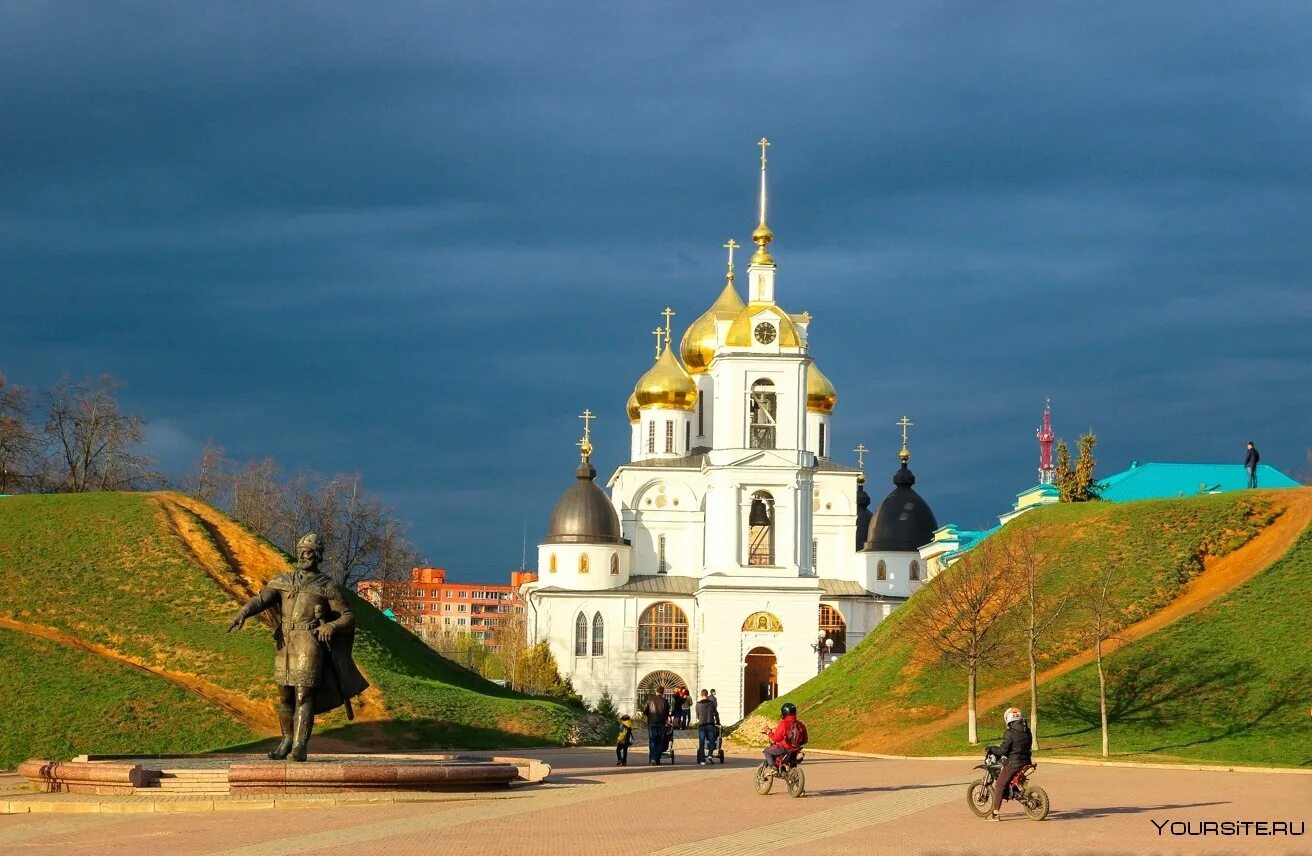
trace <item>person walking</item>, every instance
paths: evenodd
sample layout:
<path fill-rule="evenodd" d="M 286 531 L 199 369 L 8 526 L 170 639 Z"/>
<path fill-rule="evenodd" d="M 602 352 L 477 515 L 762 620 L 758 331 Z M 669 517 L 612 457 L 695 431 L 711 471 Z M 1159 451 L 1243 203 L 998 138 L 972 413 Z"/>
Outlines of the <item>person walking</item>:
<path fill-rule="evenodd" d="M 710 688 L 708 700 L 711 705 L 713 716 L 713 721 L 716 726 L 720 726 L 721 722 L 718 710 L 718 701 L 715 688 Z"/>
<path fill-rule="evenodd" d="M 682 722 L 684 706 L 684 699 L 682 693 L 682 688 L 677 687 L 672 690 L 671 713 L 672 723 L 675 728 L 682 727 Z"/>
<path fill-rule="evenodd" d="M 626 714 L 620 717 L 620 728 L 617 738 L 616 746 L 617 766 L 627 766 L 627 758 L 629 746 L 633 744 L 633 731 L 631 718 Z"/>
<path fill-rule="evenodd" d="M 1252 489 L 1257 487 L 1257 468 L 1260 461 L 1260 455 L 1253 442 L 1249 441 L 1247 444 L 1246 456 L 1244 465 L 1248 473 L 1248 488 Z"/>
<path fill-rule="evenodd" d="M 664 750 L 664 742 L 665 730 L 670 718 L 670 706 L 664 695 L 665 691 L 664 686 L 658 686 L 656 691 L 648 700 L 644 708 L 644 715 L 647 721 L 649 742 L 649 765 L 659 765 L 661 755 Z"/>
<path fill-rule="evenodd" d="M 697 761 L 699 765 L 705 765 L 715 745 L 716 711 L 709 698 L 708 690 L 702 689 L 700 693 L 700 698 L 695 705 L 695 713 L 697 721 L 698 735 Z"/>

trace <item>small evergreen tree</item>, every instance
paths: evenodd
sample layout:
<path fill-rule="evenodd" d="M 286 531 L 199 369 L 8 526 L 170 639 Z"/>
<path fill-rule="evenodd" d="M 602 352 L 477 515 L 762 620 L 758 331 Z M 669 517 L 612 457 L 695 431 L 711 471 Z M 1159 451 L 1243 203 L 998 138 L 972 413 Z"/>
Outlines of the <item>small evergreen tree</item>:
<path fill-rule="evenodd" d="M 580 707 L 584 707 L 582 698 L 576 691 L 568 677 L 561 678 L 556 661 L 549 648 L 547 642 L 543 639 L 527 650 L 520 661 L 516 677 L 516 684 L 520 690 L 528 694 L 542 696 Z"/>
<path fill-rule="evenodd" d="M 1071 460 L 1069 448 L 1063 440 L 1059 440 L 1057 446 L 1057 460 L 1055 470 L 1055 484 L 1059 492 L 1060 502 L 1070 502 L 1075 501 L 1075 494 L 1074 473 L 1071 466 Z"/>
<path fill-rule="evenodd" d="M 608 689 L 604 689 L 600 698 L 594 708 L 594 712 L 611 720 L 618 720 L 619 712 Z"/>
<path fill-rule="evenodd" d="M 1096 435 L 1090 432 L 1080 436 L 1078 443 L 1078 456 L 1074 471 L 1072 488 L 1073 500 L 1079 502 L 1099 499 L 1099 491 L 1093 473 L 1097 461 L 1093 456 L 1093 451 L 1097 441 Z"/>

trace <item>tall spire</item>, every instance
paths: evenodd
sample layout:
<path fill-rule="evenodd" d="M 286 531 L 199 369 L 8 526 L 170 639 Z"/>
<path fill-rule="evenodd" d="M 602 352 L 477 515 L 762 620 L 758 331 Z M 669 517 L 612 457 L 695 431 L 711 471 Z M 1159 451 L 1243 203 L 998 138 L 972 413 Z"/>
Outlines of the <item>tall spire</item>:
<path fill-rule="evenodd" d="M 751 265 L 773 265 L 774 261 L 767 248 L 769 243 L 773 240 L 773 234 L 767 224 L 767 148 L 771 143 L 764 137 L 758 141 L 758 145 L 761 149 L 761 164 L 759 206 L 759 223 L 752 235 L 752 239 L 758 248 L 751 258 Z"/>
<path fill-rule="evenodd" d="M 1039 465 L 1039 484 L 1052 484 L 1055 480 L 1055 471 L 1052 458 L 1052 451 L 1054 436 L 1051 425 L 1050 397 L 1045 402 L 1042 424 L 1040 428 L 1036 430 L 1036 437 L 1040 446 Z"/>

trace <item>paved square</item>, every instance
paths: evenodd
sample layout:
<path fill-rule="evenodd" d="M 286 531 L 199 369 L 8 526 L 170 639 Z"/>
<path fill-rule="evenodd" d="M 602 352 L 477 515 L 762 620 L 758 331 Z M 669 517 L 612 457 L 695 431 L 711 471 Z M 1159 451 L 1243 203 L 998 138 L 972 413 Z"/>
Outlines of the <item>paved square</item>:
<path fill-rule="evenodd" d="M 945 854 L 998 853 L 1257 853 L 1312 854 L 1312 838 L 1279 836 L 1205 837 L 1159 833 L 1153 822 L 1284 821 L 1305 825 L 1312 810 L 1312 775 L 1073 766 L 1041 762 L 1035 779 L 1049 790 L 1054 808 L 1048 820 L 1034 824 L 1009 803 L 1002 824 L 987 824 L 970 815 L 963 799 L 972 764 L 960 761 L 890 761 L 811 753 L 807 762 L 808 794 L 793 800 L 780 787 L 764 798 L 753 791 L 751 754 L 732 755 L 725 766 L 614 767 L 609 749 L 542 751 L 556 771 L 554 785 L 436 803 L 132 815 L 37 814 L 0 816 L 0 852 L 14 856 L 84 856 L 114 852 L 184 856 L 337 856 L 341 853 L 368 854 L 582 854 L 755 854 L 783 851 L 792 856 L 850 853 Z M 308 822 L 316 824 L 316 833 L 297 835 L 283 831 Z"/>

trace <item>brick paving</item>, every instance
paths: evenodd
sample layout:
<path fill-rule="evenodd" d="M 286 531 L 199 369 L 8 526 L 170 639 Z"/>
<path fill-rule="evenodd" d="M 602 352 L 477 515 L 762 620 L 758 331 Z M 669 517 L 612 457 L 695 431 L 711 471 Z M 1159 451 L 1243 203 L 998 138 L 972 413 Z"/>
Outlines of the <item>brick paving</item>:
<path fill-rule="evenodd" d="M 784 850 L 791 856 L 829 856 L 846 853 L 942 854 L 1037 853 L 1271 853 L 1312 855 L 1311 837 L 1161 837 L 1150 821 L 1283 820 L 1306 823 L 1312 814 L 1312 775 L 1069 766 L 1043 762 L 1035 779 L 1050 791 L 1054 811 L 1045 823 L 1029 822 L 1012 803 L 1004 807 L 1004 823 L 991 825 L 972 817 L 964 804 L 965 784 L 973 775 L 970 762 L 877 760 L 812 753 L 807 763 L 808 796 L 791 800 L 779 784 L 768 797 L 757 796 L 752 785 L 753 756 L 732 756 L 727 766 L 615 767 L 608 750 L 560 750 L 540 753 L 553 767 L 555 784 L 458 801 L 191 814 L 87 815 L 41 814 L 0 816 L 0 853 L 15 856 L 56 853 L 71 856 L 123 852 L 180 856 L 308 856 L 433 853 L 460 854 L 662 854 L 731 856 Z M 308 823 L 315 832 L 295 834 Z"/>

